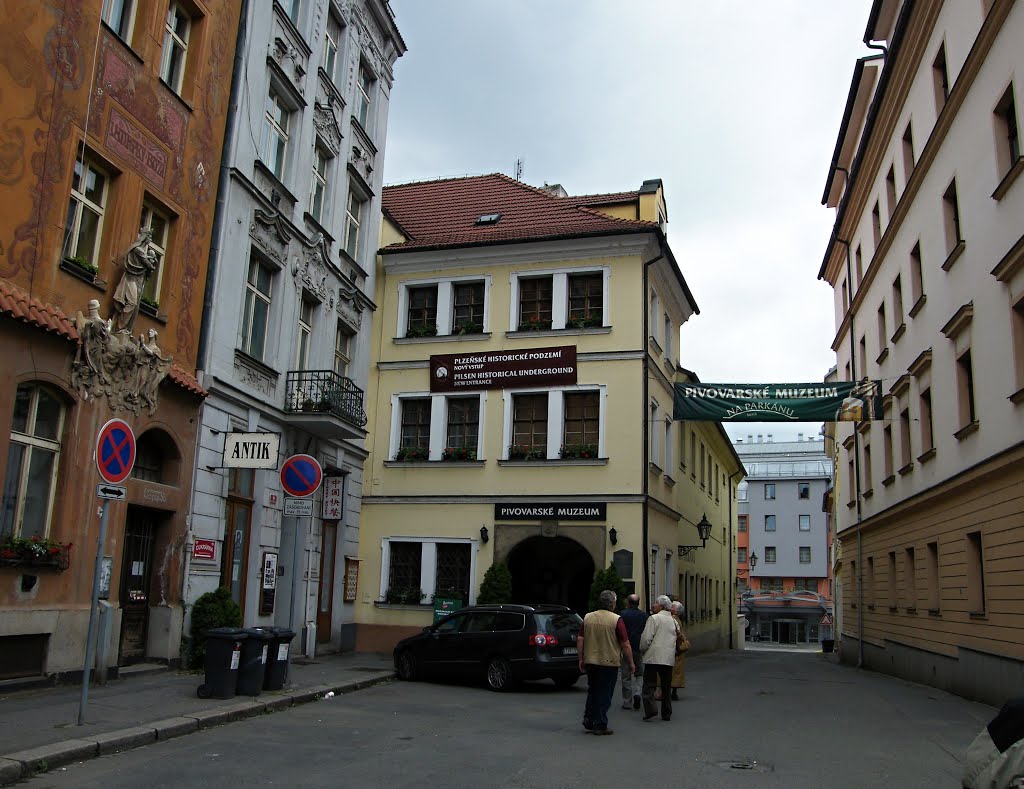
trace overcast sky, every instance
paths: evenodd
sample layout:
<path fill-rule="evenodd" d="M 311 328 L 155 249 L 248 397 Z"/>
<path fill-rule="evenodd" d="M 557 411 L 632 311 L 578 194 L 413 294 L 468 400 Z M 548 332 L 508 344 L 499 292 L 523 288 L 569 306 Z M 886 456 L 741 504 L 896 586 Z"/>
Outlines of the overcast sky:
<path fill-rule="evenodd" d="M 861 42 L 872 0 L 391 0 L 408 52 L 396 65 L 385 157 L 385 184 L 497 172 L 513 175 L 517 158 L 523 160 L 522 180 L 529 184 L 560 183 L 571 194 L 636 190 L 646 178 L 663 179 L 669 216 L 668 239 L 701 312 L 681 329 L 681 363 L 706 382 L 819 382 L 836 360 L 830 345 L 835 332 L 831 288 L 816 278 L 835 215 L 820 202 L 856 58 L 871 53 Z M 730 436 L 772 432 L 776 441 L 817 432 L 820 424 L 726 424 Z"/>

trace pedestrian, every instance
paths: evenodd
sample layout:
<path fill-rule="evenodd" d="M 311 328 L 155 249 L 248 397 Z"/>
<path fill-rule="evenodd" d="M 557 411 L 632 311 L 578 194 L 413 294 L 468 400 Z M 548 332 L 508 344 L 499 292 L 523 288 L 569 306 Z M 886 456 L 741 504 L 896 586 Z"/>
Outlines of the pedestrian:
<path fill-rule="evenodd" d="M 586 614 L 577 639 L 580 671 L 588 674 L 588 689 L 582 727 L 596 735 L 610 735 L 614 732 L 608 728 L 608 712 L 614 691 L 616 677 L 620 663 L 620 654 L 624 654 L 631 674 L 635 672 L 633 656 L 624 621 L 614 610 L 617 600 L 616 592 L 605 590 L 599 594 L 599 609 Z"/>
<path fill-rule="evenodd" d="M 1008 700 L 996 715 L 971 743 L 966 753 L 964 772 L 961 781 L 964 789 L 1001 789 L 1005 787 L 1015 787 L 1024 784 L 1024 697 Z"/>
<path fill-rule="evenodd" d="M 677 640 L 677 626 L 670 613 L 671 599 L 666 595 L 659 595 L 656 600 L 653 615 L 649 617 L 641 637 L 640 646 L 644 667 L 642 698 L 644 709 L 644 721 L 651 720 L 657 713 L 655 706 L 655 689 L 658 684 L 667 689 L 671 686 L 672 671 L 675 663 L 675 648 Z M 668 693 L 662 693 L 660 700 L 660 711 L 663 721 L 671 720 L 672 708 L 671 699 Z"/>
<path fill-rule="evenodd" d="M 621 612 L 621 617 L 624 622 L 631 647 L 635 670 L 631 670 L 624 651 L 622 656 L 620 669 L 621 679 L 622 709 L 639 709 L 641 704 L 641 694 L 643 670 L 643 663 L 639 649 L 640 638 L 649 616 L 646 612 L 639 608 L 639 595 L 631 594 L 626 597 L 626 608 Z"/>
<path fill-rule="evenodd" d="M 685 668 L 686 652 L 684 651 L 676 655 L 675 661 L 672 673 L 671 686 L 671 700 L 675 701 L 679 700 L 677 689 L 686 687 L 685 676 Z M 683 604 L 678 601 L 673 601 L 671 605 L 671 614 L 685 641 L 685 633 L 683 629 Z"/>

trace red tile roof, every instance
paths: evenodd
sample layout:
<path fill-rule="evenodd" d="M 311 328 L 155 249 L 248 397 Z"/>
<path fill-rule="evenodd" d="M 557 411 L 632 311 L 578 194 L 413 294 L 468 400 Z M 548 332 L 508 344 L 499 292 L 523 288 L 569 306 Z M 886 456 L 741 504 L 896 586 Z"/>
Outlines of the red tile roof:
<path fill-rule="evenodd" d="M 77 345 L 79 341 L 79 335 L 73 321 L 60 309 L 38 299 L 7 280 L 0 279 L 0 316 L 6 316 L 65 338 Z M 168 373 L 168 378 L 186 390 L 205 397 L 207 393 L 200 385 L 196 378 L 178 365 L 174 363 Z"/>
<path fill-rule="evenodd" d="M 407 236 L 406 242 L 385 247 L 387 253 L 454 247 L 600 235 L 658 231 L 658 224 L 650 222 L 612 218 L 583 205 L 631 199 L 636 193 L 559 198 L 501 174 L 414 183 L 385 187 L 383 191 L 383 207 L 388 216 L 398 224 Z M 476 225 L 476 219 L 485 214 L 501 214 L 496 224 Z"/>
<path fill-rule="evenodd" d="M 605 194 L 573 195 L 560 199 L 569 201 L 579 205 L 585 205 L 589 206 L 598 205 L 605 205 L 619 203 L 634 202 L 639 199 L 639 191 L 631 191 L 629 192 L 609 193 Z"/>

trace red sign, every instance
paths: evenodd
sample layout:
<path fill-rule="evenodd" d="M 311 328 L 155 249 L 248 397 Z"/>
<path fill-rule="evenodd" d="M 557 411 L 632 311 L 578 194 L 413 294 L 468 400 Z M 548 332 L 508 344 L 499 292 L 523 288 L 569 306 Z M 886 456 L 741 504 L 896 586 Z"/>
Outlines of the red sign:
<path fill-rule="evenodd" d="M 196 539 L 193 544 L 192 559 L 215 560 L 215 541 L 211 539 Z"/>
<path fill-rule="evenodd" d="M 136 454 L 136 443 L 134 434 L 130 426 L 123 419 L 110 419 L 100 430 L 97 439 L 96 460 L 101 479 L 110 484 L 119 484 L 128 478 L 134 465 Z"/>
<path fill-rule="evenodd" d="M 318 488 L 322 480 L 322 470 L 320 464 L 314 457 L 304 454 L 298 454 L 288 458 L 282 466 L 280 474 L 283 488 L 288 495 L 296 497 L 304 497 L 312 495 Z"/>
<path fill-rule="evenodd" d="M 478 389 L 574 385 L 577 381 L 577 362 L 575 345 L 542 348 L 448 355 L 431 355 L 430 360 L 430 392 L 445 392 Z"/>
<path fill-rule="evenodd" d="M 336 476 L 331 476 L 324 479 L 323 505 L 323 512 L 322 516 L 324 520 L 340 520 L 344 511 L 343 504 L 344 482 L 344 477 Z"/>

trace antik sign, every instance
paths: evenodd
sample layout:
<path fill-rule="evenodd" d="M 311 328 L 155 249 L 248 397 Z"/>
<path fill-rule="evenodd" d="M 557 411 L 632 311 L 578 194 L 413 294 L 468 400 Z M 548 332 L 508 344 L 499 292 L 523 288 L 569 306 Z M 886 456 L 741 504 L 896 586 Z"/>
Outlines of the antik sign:
<path fill-rule="evenodd" d="M 280 438 L 278 433 L 243 433 L 239 432 L 225 434 L 225 446 L 223 460 L 224 467 L 233 468 L 256 468 L 273 469 L 277 467 Z"/>
<path fill-rule="evenodd" d="M 858 382 L 755 384 L 675 383 L 674 406 L 674 419 L 679 420 L 735 422 L 861 421 L 882 418 L 881 381 L 865 380 Z"/>

